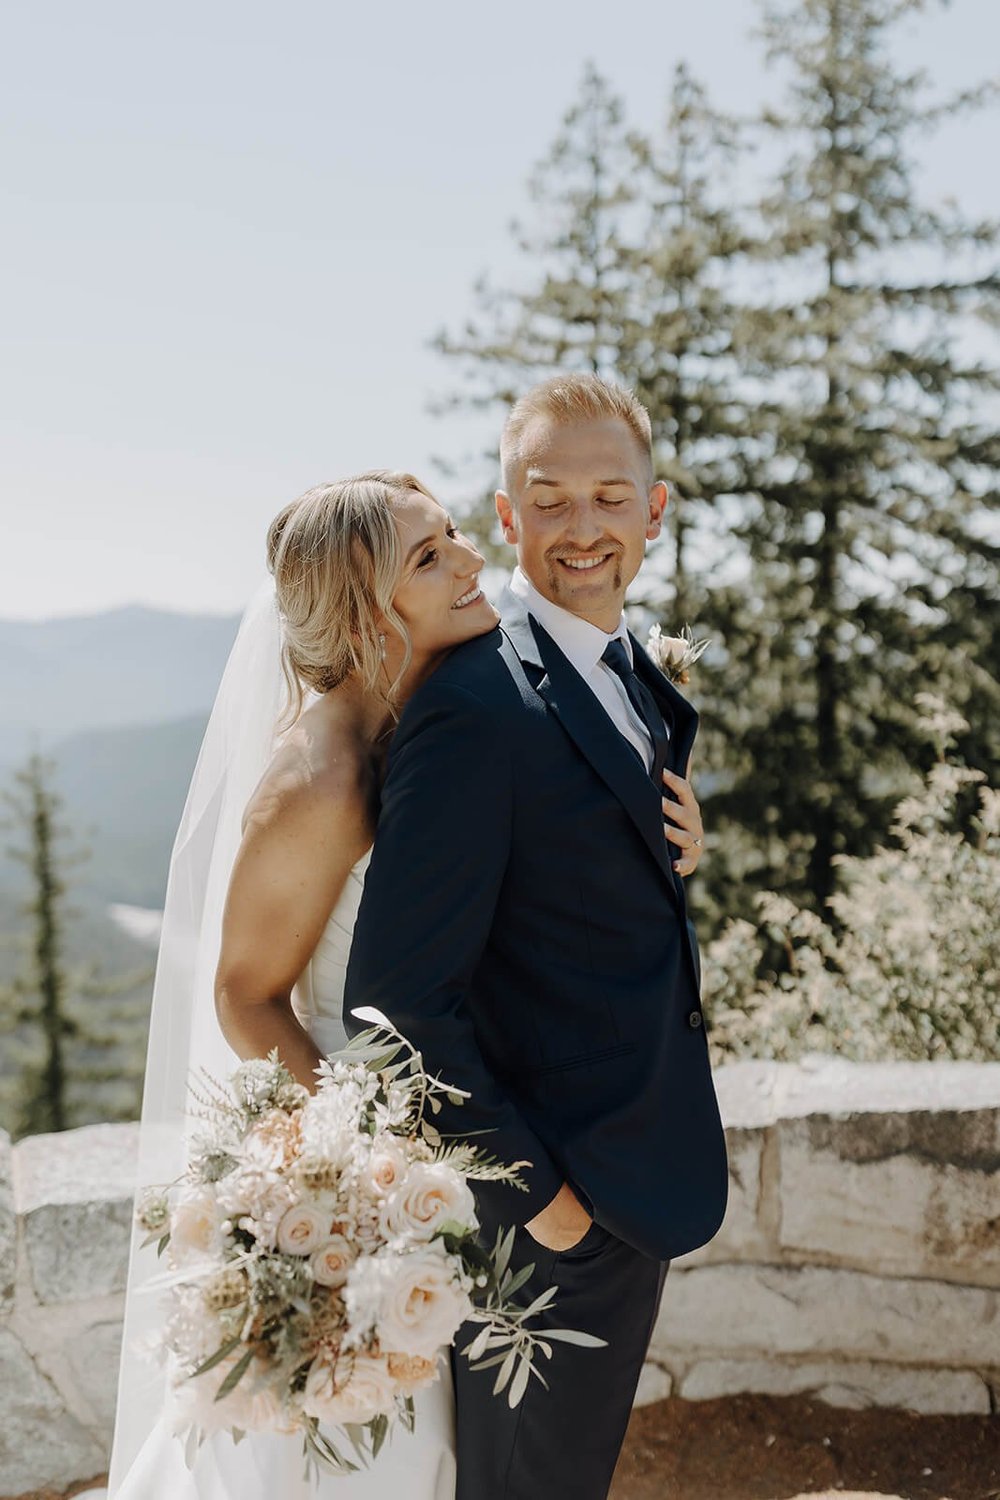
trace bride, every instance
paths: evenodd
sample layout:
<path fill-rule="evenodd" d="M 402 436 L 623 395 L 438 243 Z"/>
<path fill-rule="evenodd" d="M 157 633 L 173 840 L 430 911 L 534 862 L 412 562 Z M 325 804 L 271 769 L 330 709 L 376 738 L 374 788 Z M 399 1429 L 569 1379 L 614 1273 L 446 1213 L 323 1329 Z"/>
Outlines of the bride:
<path fill-rule="evenodd" d="M 241 1058 L 264 1056 L 273 1047 L 303 1085 L 314 1089 L 319 1059 L 345 1044 L 340 1008 L 352 931 L 374 834 L 381 762 L 401 707 L 452 647 L 495 627 L 498 617 L 477 584 L 484 560 L 421 483 L 410 474 L 376 471 L 310 490 L 283 510 L 269 528 L 268 559 L 274 583 L 248 612 L 230 658 L 198 763 L 172 859 L 151 1021 L 140 1150 L 139 1182 L 166 1181 L 183 1170 L 188 1072 L 200 1067 L 224 1079 Z M 347 1493 L 358 1500 L 454 1500 L 455 1481 L 453 1397 L 449 1363 L 442 1359 L 439 1380 L 416 1395 L 416 1431 L 397 1428 L 372 1469 L 306 1482 L 299 1437 L 253 1432 L 236 1444 L 226 1432 L 205 1440 L 188 1469 L 182 1441 L 172 1432 L 163 1372 L 145 1369 L 134 1348 L 157 1329 L 157 1299 L 148 1285 L 152 1252 L 133 1249 L 109 1497 L 114 1500 L 243 1500 L 273 1495 L 285 1500 Z M 282 676 L 288 703 L 280 713 Z"/>

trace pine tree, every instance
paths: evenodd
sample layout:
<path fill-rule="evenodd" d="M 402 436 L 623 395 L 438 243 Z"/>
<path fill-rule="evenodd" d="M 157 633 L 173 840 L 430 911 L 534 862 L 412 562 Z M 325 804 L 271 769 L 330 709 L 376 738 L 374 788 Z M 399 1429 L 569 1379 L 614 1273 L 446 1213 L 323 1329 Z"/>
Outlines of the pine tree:
<path fill-rule="evenodd" d="M 484 276 L 475 289 L 476 312 L 459 334 L 438 333 L 434 347 L 463 366 L 464 386 L 435 409 L 442 415 L 458 406 L 497 411 L 498 420 L 529 384 L 560 370 L 607 372 L 616 367 L 630 287 L 629 269 L 621 240 L 623 214 L 632 198 L 631 171 L 635 160 L 621 102 L 593 66 L 587 66 L 579 99 L 565 116 L 556 139 L 529 179 L 528 191 L 537 216 L 537 225 L 512 224 L 512 232 L 526 263 L 540 271 L 523 290 L 499 290 Z M 490 455 L 490 484 L 468 525 L 484 543 L 492 528 L 495 481 L 495 448 Z M 493 552 L 497 561 L 507 564 L 507 549 Z"/>
<path fill-rule="evenodd" d="M 9 855 L 26 866 L 32 894 L 21 910 L 30 923 L 30 970 L 11 987 L 10 997 L 15 1003 L 12 1020 L 16 1023 L 29 1023 L 38 1036 L 36 1049 L 17 1047 L 24 1073 L 17 1081 L 19 1134 L 63 1130 L 68 1126 L 66 1047 L 78 1029 L 66 1010 L 70 980 L 64 954 L 64 900 L 67 889 L 59 871 L 56 847 L 60 832 L 57 822 L 59 801 L 49 785 L 51 765 L 35 752 L 15 775 L 17 792 L 3 797 L 26 833 L 26 846 L 7 849 Z"/>
<path fill-rule="evenodd" d="M 662 127 L 652 139 L 630 128 L 607 83 L 591 69 L 556 141 L 531 181 L 538 227 L 518 238 L 532 271 L 524 288 L 500 295 L 480 286 L 478 315 L 458 337 L 440 336 L 437 347 L 460 364 L 467 380 L 452 400 L 502 412 L 530 383 L 559 370 L 592 368 L 634 387 L 650 413 L 657 471 L 672 489 L 664 541 L 652 551 L 632 593 L 637 610 L 672 633 L 687 623 L 721 640 L 744 591 L 724 582 L 727 575 L 745 576 L 742 541 L 732 524 L 744 448 L 759 428 L 755 407 L 740 392 L 732 337 L 743 315 L 731 272 L 749 248 L 734 199 L 740 135 L 735 124 L 714 110 L 699 83 L 680 65 L 672 81 Z M 731 650 L 713 671 L 709 657 L 700 662 L 691 690 L 705 709 L 697 760 L 705 784 L 737 785 L 743 768 L 736 719 L 746 711 L 726 673 L 731 669 Z M 700 880 L 691 895 L 721 918 L 760 850 L 736 848 L 732 821 L 725 858 L 713 848 L 709 883 Z M 774 834 L 771 863 L 757 872 L 762 882 L 781 887 L 786 859 L 785 843 Z M 492 516 L 491 500 L 477 514 L 481 545 Z"/>
<path fill-rule="evenodd" d="M 61 1131 L 92 1119 L 134 1117 L 143 1062 L 144 1013 L 134 1004 L 114 1005 L 114 998 L 148 978 L 146 969 L 109 981 L 99 979 L 94 966 L 73 965 L 68 958 L 66 937 L 68 920 L 66 870 L 82 858 L 81 852 L 66 849 L 67 831 L 60 822 L 62 802 L 54 787 L 54 764 L 35 752 L 14 776 L 15 789 L 1 794 L 11 814 L 5 824 L 20 831 L 21 842 L 7 848 L 7 855 L 26 869 L 30 894 L 20 909 L 27 928 L 21 943 L 27 958 L 20 975 L 0 993 L 0 1028 L 7 1034 L 4 1050 L 8 1068 L 0 1082 L 0 1099 L 15 1134 Z M 126 1101 L 110 1107 L 101 1099 L 101 1087 L 108 1084 L 125 1087 Z"/>
<path fill-rule="evenodd" d="M 675 70 L 664 128 L 657 139 L 632 134 L 634 213 L 625 257 L 629 275 L 628 318 L 619 335 L 614 374 L 634 388 L 651 415 L 657 474 L 668 481 L 674 494 L 665 519 L 669 545 L 653 553 L 642 580 L 642 599 L 677 627 L 701 616 L 710 583 L 696 556 L 713 530 L 715 501 L 735 483 L 734 443 L 746 434 L 753 417 L 739 404 L 731 342 L 733 323 L 739 312 L 726 273 L 748 246 L 727 190 L 740 139 L 735 123 L 712 109 L 704 90 L 682 62 Z"/>
<path fill-rule="evenodd" d="M 668 549 L 648 562 L 635 598 L 670 628 L 689 621 L 715 640 L 691 686 L 704 714 L 699 753 L 709 826 L 720 835 L 699 885 L 699 903 L 715 915 L 752 912 L 754 890 L 777 890 L 821 909 L 833 890 L 837 854 L 866 855 L 886 832 L 893 806 L 927 764 L 912 705 L 917 689 L 936 687 L 960 707 L 970 725 L 960 753 L 989 770 L 998 757 L 998 560 L 986 517 L 996 502 L 1000 441 L 985 420 L 985 400 L 1000 382 L 990 361 L 969 354 L 969 328 L 997 314 L 996 229 L 921 206 L 908 153 L 912 139 L 982 96 L 928 105 L 920 78 L 900 76 L 891 62 L 895 31 L 919 0 L 806 0 L 764 9 L 768 54 L 792 73 L 785 107 L 765 118 L 783 165 L 759 203 L 740 210 L 726 173 L 735 134 L 681 69 L 675 79 L 665 137 L 654 144 L 625 129 L 622 108 L 594 72 L 534 183 L 538 230 L 520 241 L 540 269 L 520 292 L 481 293 L 479 318 L 439 348 L 462 362 L 472 382 L 454 399 L 505 405 L 534 380 L 561 368 L 592 368 L 636 386 L 651 412 L 659 467 L 677 489 Z"/>
<path fill-rule="evenodd" d="M 752 584 L 766 596 L 770 640 L 761 652 L 761 631 L 748 642 L 762 674 L 785 682 L 778 722 L 761 716 L 743 730 L 748 779 L 730 786 L 728 812 L 762 833 L 777 811 L 790 841 L 807 859 L 803 885 L 819 907 L 831 896 L 837 853 L 867 854 L 885 830 L 892 805 L 921 756 L 913 700 L 918 687 L 965 671 L 968 656 L 981 696 L 967 755 L 987 767 L 996 718 L 996 644 L 976 621 L 996 618 L 998 548 L 989 540 L 982 518 L 996 503 L 1000 441 L 986 420 L 984 398 L 1000 387 L 997 368 L 968 352 L 969 323 L 998 312 L 997 228 L 924 207 L 916 193 L 909 143 L 941 121 L 983 99 L 976 93 L 935 105 L 927 102 L 922 77 L 899 74 L 890 59 L 895 30 L 921 0 L 800 0 L 764 6 L 768 57 L 792 70 L 785 108 L 768 112 L 763 123 L 783 151 L 783 169 L 759 204 L 758 262 L 766 289 L 738 332 L 739 361 L 770 437 L 769 449 L 748 452 L 743 486 L 757 500 L 744 525 L 754 568 Z M 783 785 L 760 797 L 756 777 L 769 758 L 779 761 Z"/>

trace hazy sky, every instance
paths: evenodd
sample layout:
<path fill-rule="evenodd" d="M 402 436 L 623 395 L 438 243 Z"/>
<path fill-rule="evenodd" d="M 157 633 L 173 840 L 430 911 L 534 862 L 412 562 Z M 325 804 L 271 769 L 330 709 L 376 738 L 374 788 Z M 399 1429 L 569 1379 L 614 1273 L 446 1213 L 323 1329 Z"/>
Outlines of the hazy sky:
<path fill-rule="evenodd" d="M 162 7 L 131 0 L 11 0 L 0 33 L 0 241 L 3 247 L 0 386 L 0 618 L 89 612 L 128 602 L 221 611 L 239 608 L 261 573 L 262 538 L 270 515 L 310 484 L 372 465 L 405 466 L 432 477 L 431 455 L 458 460 L 496 425 L 429 415 L 428 398 L 448 388 L 454 373 L 427 345 L 440 326 L 457 327 L 472 307 L 472 283 L 486 269 L 498 281 L 519 267 L 506 225 L 525 208 L 525 178 L 552 138 L 591 57 L 624 97 L 633 122 L 651 126 L 661 113 L 673 64 L 685 57 L 727 110 L 746 111 L 780 87 L 747 37 L 758 14 L 752 0 L 699 0 L 684 5 L 640 0 L 426 4 L 183 0 Z M 942 89 L 980 79 L 1000 55 L 1000 9 L 995 0 L 960 0 L 910 25 L 900 60 L 925 65 Z M 955 195 L 974 213 L 996 212 L 997 114 L 949 130 L 926 153 L 928 195 Z M 437 486 L 446 500 L 462 494 L 462 479 Z"/>

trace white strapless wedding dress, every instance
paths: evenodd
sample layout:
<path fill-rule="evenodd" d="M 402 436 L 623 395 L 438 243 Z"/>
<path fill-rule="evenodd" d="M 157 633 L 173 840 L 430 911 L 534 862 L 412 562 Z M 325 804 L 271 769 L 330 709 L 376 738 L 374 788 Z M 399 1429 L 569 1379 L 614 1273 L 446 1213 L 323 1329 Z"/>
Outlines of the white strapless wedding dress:
<path fill-rule="evenodd" d="M 318 1481 L 306 1482 L 300 1437 L 251 1433 L 236 1445 L 227 1434 L 217 1434 L 201 1445 L 191 1471 L 185 1465 L 182 1440 L 172 1434 L 165 1414 L 155 1426 L 112 1500 L 337 1500 L 455 1500 L 454 1400 L 450 1362 L 442 1357 L 440 1380 L 415 1395 L 416 1431 L 411 1434 L 398 1425 L 371 1467 L 349 1475 L 324 1474 Z M 366 855 L 355 867 L 292 999 L 297 1013 L 323 1053 L 339 1050 L 345 1043 L 342 1003 L 350 946 L 370 855 Z M 337 1445 L 350 1455 L 349 1443 Z"/>

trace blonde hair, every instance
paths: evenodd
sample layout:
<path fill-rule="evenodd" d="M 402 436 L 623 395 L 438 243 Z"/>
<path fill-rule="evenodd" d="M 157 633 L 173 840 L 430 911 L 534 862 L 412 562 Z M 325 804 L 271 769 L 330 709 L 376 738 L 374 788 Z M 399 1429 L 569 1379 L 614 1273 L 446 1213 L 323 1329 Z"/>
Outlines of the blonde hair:
<path fill-rule="evenodd" d="M 391 707 L 412 655 L 409 633 L 393 605 L 402 570 L 402 555 L 391 507 L 392 501 L 412 490 L 434 498 L 411 473 L 376 470 L 310 489 L 282 509 L 270 525 L 267 540 L 267 563 L 273 575 L 284 634 L 282 665 L 290 699 L 282 720 L 286 728 L 300 713 L 306 687 L 322 695 L 356 673 L 367 692 L 380 694 Z M 378 623 L 382 616 L 404 640 L 404 660 L 395 680 L 386 687 Z"/>
<path fill-rule="evenodd" d="M 500 458 L 504 489 L 510 492 L 515 479 L 515 471 L 523 456 L 523 442 L 526 431 L 535 419 L 544 418 L 561 425 L 611 418 L 622 419 L 636 438 L 652 479 L 653 469 L 651 424 L 647 410 L 633 392 L 593 374 L 571 374 L 553 377 L 535 386 L 518 399 L 508 415 L 500 441 Z"/>

